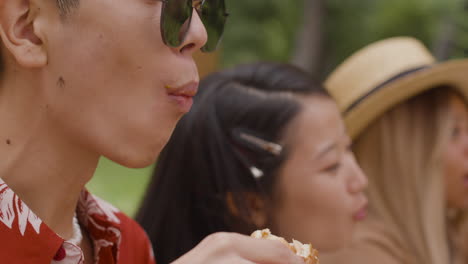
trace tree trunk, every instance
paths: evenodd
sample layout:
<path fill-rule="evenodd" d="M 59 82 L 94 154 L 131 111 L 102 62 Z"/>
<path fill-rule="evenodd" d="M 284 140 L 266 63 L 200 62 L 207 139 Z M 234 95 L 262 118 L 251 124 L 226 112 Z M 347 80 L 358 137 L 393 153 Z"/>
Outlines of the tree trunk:
<path fill-rule="evenodd" d="M 303 22 L 298 34 L 295 49 L 292 56 L 291 63 L 303 69 L 308 72 L 318 76 L 321 72 L 322 64 L 323 34 L 323 23 L 325 16 L 325 0 L 305 0 L 304 7 Z"/>
<path fill-rule="evenodd" d="M 452 20 L 453 19 L 446 18 L 442 23 L 441 28 L 436 37 L 433 50 L 434 54 L 437 59 L 441 61 L 449 59 L 454 47 L 454 39 L 455 35 L 456 27 Z"/>

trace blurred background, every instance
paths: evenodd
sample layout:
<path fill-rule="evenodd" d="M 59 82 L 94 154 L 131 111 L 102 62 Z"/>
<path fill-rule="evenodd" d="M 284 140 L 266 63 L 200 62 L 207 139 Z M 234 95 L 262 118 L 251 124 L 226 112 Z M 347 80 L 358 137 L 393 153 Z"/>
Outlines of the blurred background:
<path fill-rule="evenodd" d="M 384 38 L 403 35 L 416 37 L 425 43 L 439 60 L 462 57 L 467 57 L 468 51 L 468 0 L 354 0 L 350 1 L 336 0 L 225 0 L 230 14 L 226 27 L 222 45 L 216 53 L 208 54 L 196 54 L 195 58 L 203 76 L 213 71 L 243 63 L 255 62 L 260 60 L 289 62 L 299 66 L 321 80 L 338 64 L 355 51 L 370 43 Z M 106 159 L 102 159 L 94 177 L 87 187 L 95 194 L 109 201 L 131 216 L 135 213 L 149 179 L 152 166 L 144 169 L 126 169 Z"/>

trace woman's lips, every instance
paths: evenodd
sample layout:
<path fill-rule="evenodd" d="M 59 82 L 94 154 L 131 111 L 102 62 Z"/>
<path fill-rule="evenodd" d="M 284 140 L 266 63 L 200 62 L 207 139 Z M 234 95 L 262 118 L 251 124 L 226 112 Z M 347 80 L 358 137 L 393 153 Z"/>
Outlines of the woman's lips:
<path fill-rule="evenodd" d="M 180 110 L 185 113 L 189 112 L 193 104 L 193 98 L 191 97 L 186 96 L 182 95 L 173 95 L 169 94 L 169 98 L 170 98 L 178 105 Z"/>
<path fill-rule="evenodd" d="M 172 101 L 176 103 L 181 111 L 181 112 L 185 113 L 189 112 L 193 104 L 193 98 L 196 94 L 198 90 L 198 82 L 191 82 L 176 88 L 174 88 L 170 86 L 166 86 L 168 96 Z"/>
<path fill-rule="evenodd" d="M 465 187 L 468 187 L 468 175 L 465 175 L 463 179 L 463 183 Z"/>
<path fill-rule="evenodd" d="M 353 216 L 353 217 L 355 221 L 360 221 L 364 220 L 367 216 L 367 203 L 359 209 Z"/>

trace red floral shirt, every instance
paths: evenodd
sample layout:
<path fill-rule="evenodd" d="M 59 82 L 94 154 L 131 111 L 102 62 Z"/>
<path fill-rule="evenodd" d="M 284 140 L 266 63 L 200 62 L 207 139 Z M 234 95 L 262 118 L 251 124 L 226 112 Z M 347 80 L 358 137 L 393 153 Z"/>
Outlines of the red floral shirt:
<path fill-rule="evenodd" d="M 17 264 L 80 264 L 84 263 L 83 253 L 79 247 L 66 241 L 54 232 L 23 203 L 19 197 L 0 179 L 0 263 Z M 81 195 L 76 213 L 81 226 L 88 231 L 92 240 L 94 249 L 94 264 L 155 264 L 153 252 L 149 241 L 145 233 L 139 225 L 114 207 L 84 190 Z"/>

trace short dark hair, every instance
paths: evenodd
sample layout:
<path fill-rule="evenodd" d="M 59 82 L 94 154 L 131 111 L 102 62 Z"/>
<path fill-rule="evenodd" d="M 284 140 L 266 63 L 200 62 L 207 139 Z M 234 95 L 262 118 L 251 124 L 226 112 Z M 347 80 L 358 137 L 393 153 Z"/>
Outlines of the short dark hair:
<path fill-rule="evenodd" d="M 257 228 L 252 220 L 248 204 L 244 194 L 248 192 L 256 194 L 267 201 L 271 200 L 276 182 L 276 173 L 287 156 L 288 146 L 283 146 L 285 150 L 279 156 L 273 155 L 264 149 L 250 145 L 236 137 L 236 133 L 241 131 L 270 142 L 280 142 L 287 126 L 300 112 L 302 107 L 300 97 L 314 95 L 330 98 L 324 88 L 304 72 L 290 65 L 274 63 L 257 63 L 238 67 L 234 69 L 213 74 L 200 83 L 200 92 L 195 98 L 194 107 L 178 124 L 171 138 L 159 158 L 144 200 L 136 218 L 148 233 L 156 252 L 157 263 L 164 264 L 169 263 L 192 248 L 208 235 L 221 231 L 232 231 L 247 234 Z M 232 194 L 233 201 L 240 215 L 235 217 L 226 202 L 227 192 Z M 251 165 L 263 171 L 264 175 L 261 179 L 255 179 L 251 171 Z"/>
<path fill-rule="evenodd" d="M 62 17 L 63 17 L 70 13 L 73 9 L 78 7 L 79 3 L 80 0 L 56 0 L 56 3 Z"/>

